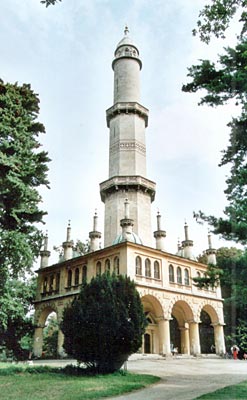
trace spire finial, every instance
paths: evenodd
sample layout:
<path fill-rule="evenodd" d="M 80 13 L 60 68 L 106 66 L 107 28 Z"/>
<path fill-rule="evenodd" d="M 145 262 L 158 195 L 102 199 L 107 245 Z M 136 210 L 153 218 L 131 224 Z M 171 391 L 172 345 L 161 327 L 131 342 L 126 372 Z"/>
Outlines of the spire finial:
<path fill-rule="evenodd" d="M 127 36 L 129 34 L 129 30 L 127 24 L 125 25 L 124 34 Z"/>

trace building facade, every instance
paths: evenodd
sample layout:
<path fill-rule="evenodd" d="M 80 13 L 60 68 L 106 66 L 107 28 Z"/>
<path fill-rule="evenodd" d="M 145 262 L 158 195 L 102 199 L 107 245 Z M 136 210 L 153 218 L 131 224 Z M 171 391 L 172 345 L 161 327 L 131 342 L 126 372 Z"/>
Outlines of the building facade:
<path fill-rule="evenodd" d="M 59 323 L 66 306 L 79 292 L 83 279 L 90 281 L 92 277 L 105 271 L 128 275 L 134 280 L 141 297 L 148 324 L 143 338 L 142 353 L 171 354 L 172 348 L 176 346 L 181 354 L 196 355 L 209 352 L 213 344 L 217 354 L 225 353 L 223 305 L 220 287 L 209 289 L 199 289 L 193 283 L 193 277 L 204 276 L 207 270 L 207 265 L 197 262 L 193 255 L 193 241 L 189 239 L 188 227 L 185 223 L 185 239 L 179 247 L 176 255 L 165 252 L 165 242 L 166 232 L 161 229 L 161 214 L 157 214 L 157 229 L 152 233 L 151 220 L 151 204 L 155 198 L 156 184 L 146 177 L 146 153 L 145 130 L 148 124 L 148 111 L 140 102 L 140 73 L 142 65 L 138 49 L 130 37 L 126 26 L 123 39 L 117 44 L 112 65 L 114 73 L 114 93 L 113 106 L 106 111 L 106 119 L 110 137 L 109 148 L 109 178 L 100 184 L 101 199 L 105 205 L 104 236 L 104 248 L 100 249 L 101 234 L 98 229 L 98 218 L 95 213 L 93 224 L 93 230 L 89 232 L 90 250 L 87 254 L 75 257 L 70 225 L 67 229 L 66 239 L 62 246 L 62 257 L 57 264 L 49 265 L 48 237 L 45 238 L 44 248 L 41 252 L 41 263 L 38 271 L 38 284 L 35 305 L 35 319 L 34 356 L 41 357 L 43 342 L 43 329 L 49 313 L 55 312 Z M 208 263 L 216 264 L 216 250 L 212 248 L 211 239 L 209 234 L 209 247 L 206 251 Z M 59 354 L 63 356 L 63 334 L 59 330 L 57 349 Z"/>

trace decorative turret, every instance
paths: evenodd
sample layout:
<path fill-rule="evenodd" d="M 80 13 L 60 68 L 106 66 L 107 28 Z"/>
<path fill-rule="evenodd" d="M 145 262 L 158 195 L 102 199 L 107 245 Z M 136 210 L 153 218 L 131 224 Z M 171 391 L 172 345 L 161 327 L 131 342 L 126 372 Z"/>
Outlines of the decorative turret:
<path fill-rule="evenodd" d="M 134 220 L 130 218 L 129 203 L 128 199 L 125 199 L 124 206 L 124 218 L 120 220 L 120 225 L 122 229 L 122 233 L 116 237 L 116 238 L 113 243 L 114 244 L 120 243 L 122 242 L 129 241 L 135 243 L 142 244 L 142 242 L 140 238 L 133 232 Z"/>
<path fill-rule="evenodd" d="M 165 247 L 164 240 L 166 236 L 166 231 L 162 230 L 161 227 L 161 216 L 158 210 L 157 217 L 157 229 L 158 230 L 154 231 L 154 237 L 156 240 L 156 249 L 163 251 L 165 251 Z"/>
<path fill-rule="evenodd" d="M 135 206 L 131 208 L 131 217 L 135 222 L 135 229 L 137 233 L 142 239 L 144 244 L 151 246 L 152 242 L 151 217 L 151 204 L 155 196 L 155 183 L 146 178 L 146 148 L 145 129 L 148 124 L 148 110 L 140 104 L 140 71 L 142 67 L 142 63 L 139 56 L 139 50 L 130 37 L 128 27 L 125 27 L 124 36 L 121 41 L 117 44 L 112 65 L 114 73 L 114 93 L 113 106 L 106 110 L 106 115 L 107 125 L 110 131 L 109 152 L 109 175 L 108 179 L 100 184 L 100 189 L 101 199 L 105 205 L 104 241 L 105 246 L 111 246 L 117 235 L 121 233 L 119 230 L 119 222 L 122 212 L 121 206 L 127 194 L 130 201 Z"/>
<path fill-rule="evenodd" d="M 46 231 L 46 234 L 44 238 L 44 249 L 40 251 L 41 260 L 40 264 L 40 268 L 44 268 L 48 266 L 49 261 L 50 251 L 48 251 L 48 235 Z"/>
<path fill-rule="evenodd" d="M 101 238 L 101 232 L 98 231 L 98 217 L 97 212 L 95 209 L 95 214 L 93 218 L 93 231 L 89 232 L 90 244 L 90 250 L 91 252 L 99 250 L 100 246 L 100 242 L 99 241 Z"/>
<path fill-rule="evenodd" d="M 70 220 L 68 223 L 67 231 L 66 240 L 62 245 L 64 253 L 63 257 L 65 261 L 72 258 L 73 256 L 73 246 L 74 244 L 72 239 L 71 241 L 71 231 Z"/>
<path fill-rule="evenodd" d="M 189 240 L 188 227 L 188 226 L 185 220 L 184 230 L 185 232 L 185 239 L 186 240 L 182 241 L 183 255 L 184 258 L 192 259 L 196 259 L 195 258 L 192 252 L 193 245 L 193 241 L 191 240 Z"/>
<path fill-rule="evenodd" d="M 209 231 L 208 234 L 208 245 L 209 247 L 205 252 L 207 256 L 207 264 L 211 264 L 215 265 L 217 264 L 216 257 L 216 249 L 212 248 L 212 246 L 211 235 Z"/>
<path fill-rule="evenodd" d="M 177 247 L 177 251 L 176 255 L 181 256 L 183 256 L 183 248 L 180 242 L 180 238 L 178 238 Z"/>

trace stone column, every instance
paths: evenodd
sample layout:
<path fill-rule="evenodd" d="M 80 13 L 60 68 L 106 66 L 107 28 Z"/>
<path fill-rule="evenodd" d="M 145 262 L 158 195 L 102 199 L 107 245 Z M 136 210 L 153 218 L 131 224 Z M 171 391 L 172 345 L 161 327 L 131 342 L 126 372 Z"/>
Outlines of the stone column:
<path fill-rule="evenodd" d="M 162 354 L 166 355 L 170 355 L 171 354 L 170 343 L 170 324 L 168 319 L 162 319 L 158 322 L 159 330 L 159 352 Z"/>
<path fill-rule="evenodd" d="M 215 346 L 216 354 L 223 354 L 226 352 L 225 345 L 224 334 L 223 325 L 217 324 L 215 324 L 214 326 L 213 324 L 214 330 Z"/>
<path fill-rule="evenodd" d="M 43 343 L 43 326 L 37 326 L 34 333 L 33 348 L 33 353 L 34 357 L 38 357 L 39 359 L 42 355 Z"/>
<path fill-rule="evenodd" d="M 184 354 L 190 354 L 190 344 L 189 331 L 189 327 L 187 323 L 186 322 L 185 326 L 180 328 L 181 336 L 181 353 Z"/>
<path fill-rule="evenodd" d="M 199 325 L 197 322 L 193 321 L 189 323 L 190 331 L 190 353 L 193 355 L 201 354 L 200 344 L 199 329 Z"/>
<path fill-rule="evenodd" d="M 59 329 L 58 333 L 57 348 L 57 353 L 58 357 L 63 358 L 65 356 L 65 352 L 63 348 L 64 339 L 64 335 L 62 331 Z"/>

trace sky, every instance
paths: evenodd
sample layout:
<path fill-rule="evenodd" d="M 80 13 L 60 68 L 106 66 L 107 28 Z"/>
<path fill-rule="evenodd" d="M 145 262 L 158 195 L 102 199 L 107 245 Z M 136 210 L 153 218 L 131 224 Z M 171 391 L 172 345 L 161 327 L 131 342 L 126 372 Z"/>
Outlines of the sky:
<path fill-rule="evenodd" d="M 0 18 L 0 54 L 1 78 L 6 82 L 30 83 L 33 90 L 40 97 L 40 112 L 39 121 L 45 125 L 46 134 L 40 137 L 40 141 L 52 160 L 49 164 L 50 189 L 41 188 L 43 202 L 40 207 L 48 213 L 42 231 L 48 231 L 50 250 L 65 241 L 67 223 L 71 219 L 72 239 L 85 241 L 93 227 L 93 216 L 96 208 L 99 216 L 99 229 L 103 234 L 104 206 L 100 200 L 99 183 L 108 179 L 108 155 L 109 133 L 106 123 L 105 110 L 113 105 L 113 72 L 111 66 L 116 45 L 123 38 L 125 23 L 129 28 L 130 34 L 139 49 L 143 65 L 141 73 L 141 104 L 149 109 L 149 125 L 146 132 L 147 160 L 147 178 L 156 182 L 156 198 L 152 206 L 153 230 L 156 230 L 156 215 L 158 209 L 162 216 L 162 229 L 167 231 L 166 246 L 167 252 L 176 253 L 178 238 L 184 239 L 184 220 L 189 224 L 189 236 L 194 242 L 194 252 L 196 256 L 208 247 L 207 238 L 208 226 L 197 224 L 193 217 L 193 211 L 203 210 L 206 214 L 221 216 L 226 203 L 224 192 L 228 168 L 218 167 L 221 157 L 221 151 L 228 146 L 229 130 L 226 125 L 236 113 L 235 107 L 230 105 L 215 109 L 205 106 L 198 106 L 199 95 L 183 93 L 181 89 L 183 83 L 188 82 L 187 68 L 201 59 L 207 58 L 216 61 L 224 46 L 234 44 L 236 40 L 233 29 L 226 41 L 213 39 L 208 46 L 192 35 L 192 30 L 196 25 L 199 11 L 207 1 L 203 0 L 65 0 L 46 9 L 38 0 L 2 0 Z M 212 237 L 214 248 L 232 245 L 217 237 Z M 51 262 L 57 262 L 58 254 L 52 250 Z"/>

